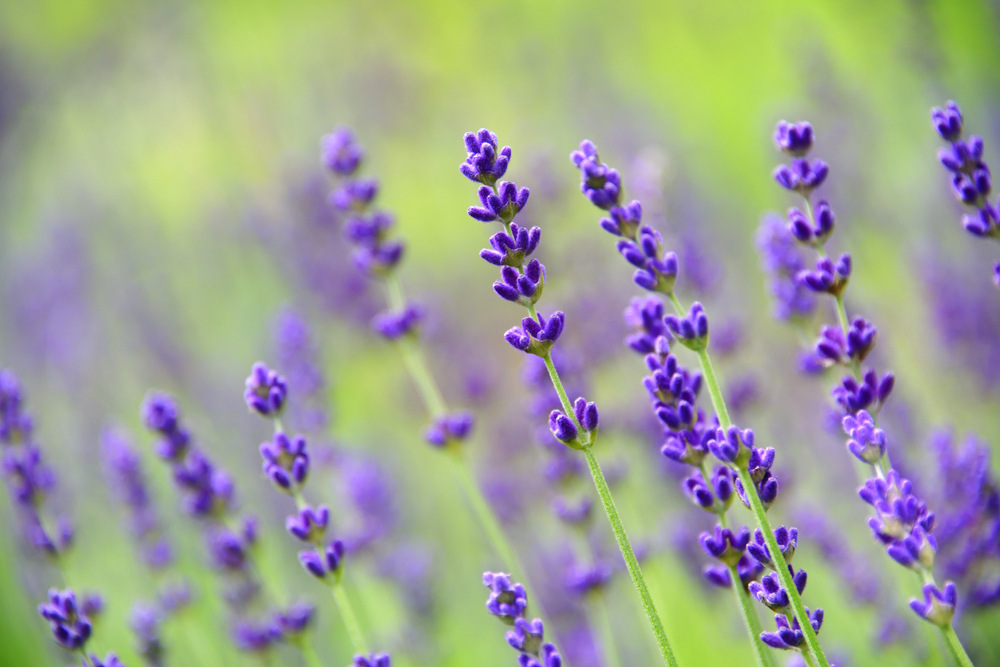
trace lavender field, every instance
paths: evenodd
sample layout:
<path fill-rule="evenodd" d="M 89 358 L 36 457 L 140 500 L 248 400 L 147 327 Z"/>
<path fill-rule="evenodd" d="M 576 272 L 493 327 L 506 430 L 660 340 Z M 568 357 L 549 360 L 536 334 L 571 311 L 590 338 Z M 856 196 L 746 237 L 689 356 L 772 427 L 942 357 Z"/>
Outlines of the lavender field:
<path fill-rule="evenodd" d="M 0 481 L 0 665 L 405 667 L 1000 666 L 1000 202 L 990 174 L 1000 157 L 1000 7 L 966 0 L 874 3 L 492 2 L 478 3 L 44 0 L 0 5 Z"/>

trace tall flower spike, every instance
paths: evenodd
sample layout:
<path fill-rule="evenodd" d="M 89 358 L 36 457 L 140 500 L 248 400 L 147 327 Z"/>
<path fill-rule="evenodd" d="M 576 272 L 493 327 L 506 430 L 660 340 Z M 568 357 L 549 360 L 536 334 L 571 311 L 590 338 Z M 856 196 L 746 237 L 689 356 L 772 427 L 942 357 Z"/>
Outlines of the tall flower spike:
<path fill-rule="evenodd" d="M 936 107 L 931 110 L 931 120 L 938 134 L 948 143 L 948 147 L 939 151 L 939 160 L 951 176 L 952 191 L 960 202 L 975 211 L 962 219 L 963 225 L 969 233 L 976 237 L 1000 239 L 1000 201 L 995 205 L 988 201 L 993 186 L 990 168 L 983 158 L 984 142 L 980 136 L 972 136 L 963 141 L 963 116 L 957 104 L 950 100 L 944 108 Z M 994 270 L 995 281 L 1000 285 L 1000 263 Z"/>
<path fill-rule="evenodd" d="M 619 518 L 606 479 L 598 461 L 592 451 L 593 436 L 597 426 L 597 409 L 584 401 L 574 406 L 570 404 L 558 370 L 552 361 L 551 350 L 563 329 L 564 317 L 561 312 L 555 313 L 547 320 L 535 310 L 534 303 L 519 301 L 527 309 L 529 316 L 523 319 L 520 328 L 515 327 L 506 332 L 505 339 L 516 349 L 542 357 L 554 388 L 560 399 L 561 411 L 552 414 L 550 424 L 557 437 L 568 443 L 579 443 L 611 524 L 615 538 L 658 643 L 663 658 L 669 665 L 677 665 L 668 639 L 646 585 L 637 559 Z M 594 203 L 605 208 L 617 205 L 620 192 L 618 174 L 599 163 L 594 146 L 585 142 L 572 159 L 581 170 L 583 190 Z M 496 204 L 489 196 L 499 197 L 502 193 L 495 188 L 493 194 L 481 190 L 480 201 L 485 204 L 482 208 L 495 212 Z M 507 232 L 520 208 L 509 206 L 503 210 L 511 217 L 498 216 Z M 470 159 L 474 158 L 473 149 L 477 144 L 466 135 Z M 500 202 L 518 199 L 508 193 Z M 505 186 L 510 194 L 518 192 L 515 186 Z M 518 291 L 523 297 L 528 293 L 518 284 Z M 576 415 L 576 423 L 568 416 L 572 410 Z M 463 174 L 471 169 L 463 166 Z M 511 289 L 508 295 L 503 298 L 513 296 Z M 511 281 L 503 280 L 509 287 Z"/>
<path fill-rule="evenodd" d="M 505 624 L 514 628 L 505 634 L 506 642 L 520 653 L 519 664 L 523 667 L 561 667 L 561 657 L 553 644 L 544 642 L 544 626 L 542 621 L 536 618 L 530 621 L 524 616 L 527 609 L 527 593 L 520 583 L 512 583 L 506 573 L 483 572 L 483 583 L 491 591 L 486 604 L 487 610 Z"/>
<path fill-rule="evenodd" d="M 828 665 L 804 606 L 795 588 L 791 571 L 786 571 L 781 545 L 777 544 L 765 511 L 777 496 L 778 484 L 770 472 L 775 450 L 753 448 L 753 431 L 741 432 L 733 425 L 708 353 L 708 319 L 698 302 L 686 314 L 673 292 L 673 275 L 669 284 L 652 290 L 665 292 L 676 312 L 663 318 L 663 323 L 673 337 L 697 353 L 720 428 L 707 426 L 703 413 L 693 406 L 702 377 L 692 377 L 689 390 L 686 374 L 678 373 L 669 357 L 669 341 L 646 323 L 644 315 L 656 306 L 633 307 L 626 311 L 626 320 L 642 332 L 629 338 L 628 344 L 641 353 L 648 354 L 646 361 L 651 373 L 643 382 L 653 401 L 653 410 L 669 434 L 661 452 L 672 460 L 701 467 L 701 485 L 691 476 L 686 489 L 698 505 L 706 506 L 711 500 L 704 484 L 704 457 L 707 449 L 736 471 L 735 487 L 743 502 L 751 508 L 762 530 L 762 539 L 778 565 L 777 575 L 788 590 L 794 616 L 807 624 L 801 640 L 820 665 Z M 770 662 L 757 643 L 757 619 L 746 602 L 745 587 L 758 576 L 764 566 L 740 552 L 727 541 L 707 533 L 704 545 L 711 555 L 723 554 L 727 567 L 715 566 L 705 569 L 706 578 L 715 585 L 733 586 L 760 665 Z M 792 167 L 776 171 L 779 182 L 789 188 L 807 194 L 824 181 L 829 168 L 820 160 L 810 163 L 803 157 L 812 145 L 812 128 L 806 123 L 792 125 L 783 122 L 775 137 L 779 147 L 795 156 Z M 787 317 L 808 314 L 812 301 L 796 281 L 805 266 L 795 251 L 793 234 L 784 229 L 763 238 L 769 251 L 767 258 L 782 274 L 778 283 Z M 596 148 L 587 141 L 570 158 L 584 173 L 584 191 L 589 197 L 588 168 L 608 169 L 598 161 Z M 833 213 L 826 205 L 821 223 L 808 227 L 808 239 L 818 243 L 833 230 Z M 619 223 L 627 216 L 613 213 L 601 226 L 614 235 L 626 235 L 630 228 Z M 629 242 L 618 242 L 619 252 L 638 267 L 642 257 Z M 616 196 L 613 203 L 591 200 L 603 209 L 617 204 L 621 181 L 616 181 Z M 850 259 L 841 268 L 849 273 Z M 725 507 L 718 514 L 724 520 Z"/>
<path fill-rule="evenodd" d="M 70 651 L 78 651 L 84 648 L 92 633 L 92 624 L 78 604 L 75 593 L 69 589 L 62 591 L 51 589 L 48 595 L 48 602 L 39 605 L 38 612 L 49 624 L 54 639 L 63 648 Z"/>

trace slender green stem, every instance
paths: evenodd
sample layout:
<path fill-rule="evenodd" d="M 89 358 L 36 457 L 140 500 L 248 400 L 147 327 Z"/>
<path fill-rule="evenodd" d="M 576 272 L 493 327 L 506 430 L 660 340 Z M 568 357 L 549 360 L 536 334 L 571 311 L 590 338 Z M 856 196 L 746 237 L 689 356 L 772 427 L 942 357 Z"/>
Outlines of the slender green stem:
<path fill-rule="evenodd" d="M 654 603 L 649 592 L 639 564 L 626 533 L 600 465 L 589 445 L 583 451 L 597 490 L 611 525 L 614 536 L 625 562 L 634 586 L 640 598 L 648 620 L 656 637 L 661 654 L 667 664 L 673 667 L 677 667 L 678 663 L 672 649 Z M 563 389 L 560 395 L 566 395 Z M 561 390 L 561 383 L 556 391 Z"/>
<path fill-rule="evenodd" d="M 606 597 L 600 592 L 592 594 L 591 608 L 594 614 L 598 617 L 599 633 L 603 650 L 605 667 L 621 667 L 621 662 L 615 640 L 615 635 Z"/>
<path fill-rule="evenodd" d="M 295 646 L 298 647 L 303 656 L 308 667 L 323 667 L 323 663 L 311 642 L 299 638 L 292 641 Z"/>
<path fill-rule="evenodd" d="M 368 655 L 366 644 L 353 608 L 348 597 L 345 589 L 340 581 L 332 581 L 329 586 L 331 593 L 347 631 L 351 642 L 356 653 L 364 655 Z"/>
<path fill-rule="evenodd" d="M 82 662 L 83 667 L 90 667 L 90 662 L 86 652 L 82 647 L 77 651 L 81 654 Z"/>
<path fill-rule="evenodd" d="M 800 652 L 808 667 L 815 667 L 816 663 L 811 655 L 808 650 Z"/>
<path fill-rule="evenodd" d="M 940 629 L 951 656 L 956 665 L 960 667 L 974 667 L 973 663 L 953 628 L 950 624 Z"/>
<path fill-rule="evenodd" d="M 763 629 L 758 615 L 753 607 L 748 590 L 743 585 L 736 566 L 730 566 L 729 570 L 733 589 L 754 653 L 758 667 L 774 667 L 773 651 L 765 650 L 765 646 L 760 639 Z M 725 529 L 729 525 L 727 510 L 717 513 L 720 526 Z M 705 480 L 709 479 L 707 464 L 702 460 L 700 467 L 702 475 Z"/>
<path fill-rule="evenodd" d="M 766 647 L 760 639 L 763 629 L 758 615 L 752 605 L 749 593 L 742 583 L 736 565 L 730 565 L 729 569 L 734 593 L 742 614 L 745 626 L 750 637 L 756 661 L 760 667 L 774 667 L 773 652 Z"/>
<path fill-rule="evenodd" d="M 737 473 L 750 503 L 750 508 L 756 519 L 776 567 L 776 571 L 782 585 L 788 593 L 795 616 L 798 620 L 808 648 L 815 658 L 819 667 L 829 667 L 829 663 L 820 645 L 790 571 L 775 537 L 764 507 L 756 490 L 756 486 L 746 469 L 736 469 Z M 703 377 L 722 428 L 728 428 L 732 423 L 708 351 L 703 349 L 698 352 L 701 363 Z"/>
<path fill-rule="evenodd" d="M 473 511 L 491 543 L 494 550 L 503 562 L 505 567 L 511 568 L 523 578 L 527 578 L 527 572 L 517 555 L 509 546 L 495 513 L 489 505 L 482 492 L 474 479 L 469 467 L 461 457 L 459 452 L 455 452 L 453 459 L 456 463 L 456 471 L 465 492 L 471 503 Z"/>

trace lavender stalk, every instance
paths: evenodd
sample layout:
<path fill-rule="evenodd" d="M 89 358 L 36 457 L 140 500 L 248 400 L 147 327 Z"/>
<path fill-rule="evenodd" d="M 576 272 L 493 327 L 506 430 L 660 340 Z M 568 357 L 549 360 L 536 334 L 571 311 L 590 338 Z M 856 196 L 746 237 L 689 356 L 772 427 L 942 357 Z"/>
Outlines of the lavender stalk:
<path fill-rule="evenodd" d="M 611 525 L 612 531 L 665 662 L 673 667 L 678 664 L 616 507 L 605 477 L 592 448 L 597 437 L 599 416 L 596 405 L 581 397 L 571 403 L 551 356 L 551 350 L 563 331 L 564 313 L 555 311 L 548 319 L 537 313 L 535 305 L 542 295 L 545 277 L 544 268 L 537 259 L 527 260 L 540 243 L 540 228 L 523 229 L 512 222 L 526 204 L 530 193 L 527 188 L 519 188 L 512 182 L 498 181 L 506 172 L 511 154 L 509 146 L 499 149 L 496 135 L 484 128 L 475 133 L 469 132 L 464 136 L 467 158 L 460 166 L 461 173 L 480 186 L 478 192 L 481 205 L 468 208 L 469 217 L 484 223 L 499 221 L 504 229 L 490 237 L 491 248 L 482 250 L 480 256 L 489 263 L 501 267 L 501 279 L 494 283 L 494 290 L 502 299 L 523 305 L 529 316 L 523 319 L 520 327 L 511 328 L 505 335 L 507 342 L 516 349 L 542 358 L 562 407 L 550 414 L 550 428 L 556 438 L 568 446 L 583 452 L 595 486 Z"/>
<path fill-rule="evenodd" d="M 663 252 L 660 234 L 647 225 L 641 225 L 642 207 L 637 201 L 621 206 L 621 181 L 618 172 L 600 161 L 596 148 L 592 142 L 584 141 L 570 157 L 581 173 L 581 190 L 594 205 L 609 212 L 609 217 L 601 220 L 601 227 L 613 235 L 625 238 L 618 242 L 617 249 L 628 262 L 637 267 L 632 280 L 645 290 L 667 296 L 676 313 L 649 323 L 660 331 L 665 323 L 673 337 L 698 355 L 704 379 L 719 423 L 719 429 L 706 429 L 693 419 L 693 409 L 690 429 L 686 419 L 675 425 L 675 417 L 665 420 L 670 429 L 686 434 L 681 452 L 693 451 L 701 458 L 707 449 L 737 474 L 737 492 L 756 518 L 762 542 L 767 547 L 768 561 L 789 601 L 777 613 L 778 632 L 759 633 L 760 640 L 774 648 L 800 650 L 806 660 L 814 659 L 823 667 L 830 667 L 816 635 L 822 623 L 823 609 L 810 612 L 801 599 L 801 590 L 777 540 L 766 513 L 777 492 L 777 483 L 769 471 L 774 458 L 774 449 L 759 450 L 753 447 L 753 432 L 748 429 L 741 431 L 733 425 L 708 351 L 709 321 L 701 304 L 696 302 L 687 312 L 673 292 L 678 269 L 676 253 Z M 707 541 L 702 539 L 704 549 L 732 567 L 731 576 L 737 574 L 738 552 L 747 546 L 741 535 L 718 527 L 716 535 Z M 739 605 L 759 660 L 764 660 L 756 638 L 754 616 L 741 601 Z M 651 338 L 663 337 L 662 347 L 669 352 L 669 338 L 658 331 Z M 788 622 L 788 611 L 793 613 L 794 621 Z"/>
<path fill-rule="evenodd" d="M 862 372 L 862 364 L 874 348 L 878 334 L 876 327 L 860 317 L 848 322 L 843 296 L 851 273 L 851 257 L 844 252 L 835 262 L 825 253 L 825 245 L 834 228 L 834 213 L 827 201 L 821 200 L 813 210 L 810 194 L 824 182 L 829 168 L 820 159 L 810 163 L 806 157 L 813 145 L 813 132 L 811 124 L 780 122 L 774 135 L 778 149 L 794 157 L 791 166 L 781 165 L 773 173 L 779 185 L 804 197 L 806 214 L 794 208 L 789 211 L 789 231 L 800 243 L 814 247 L 819 257 L 815 270 L 801 270 L 796 278 L 801 285 L 819 294 L 834 296 L 839 328 L 824 327 L 812 353 L 814 366 L 846 365 L 852 371 L 832 393 L 844 413 L 843 428 L 848 437 L 847 450 L 860 462 L 869 466 L 872 474 L 858 493 L 875 510 L 876 516 L 868 520 L 875 537 L 886 546 L 887 553 L 899 564 L 916 572 L 923 582 L 923 601 L 914 598 L 909 604 L 917 615 L 937 626 L 955 663 L 964 667 L 973 665 L 951 626 L 958 595 L 954 583 L 947 582 L 943 591 L 937 587 L 932 571 L 938 544 L 933 535 L 934 515 L 913 492 L 912 483 L 891 468 L 885 432 L 878 427 L 877 415 L 894 387 L 894 377 L 887 372 L 880 381 L 874 368 Z M 967 163 L 968 170 L 958 169 L 952 186 L 969 205 L 983 205 L 990 188 L 988 168 Z M 962 156 L 967 147 L 959 141 L 962 117 L 955 106 L 946 112 L 935 113 L 935 123 L 943 137 L 954 142 L 952 154 Z M 977 162 L 982 153 L 981 138 L 969 154 Z"/>
<path fill-rule="evenodd" d="M 363 152 L 349 129 L 341 127 L 322 139 L 323 161 L 336 179 L 337 187 L 331 195 L 332 205 L 346 216 L 344 227 L 348 239 L 355 245 L 354 260 L 359 269 L 371 278 L 380 279 L 384 285 L 388 308 L 372 320 L 372 328 L 383 337 L 397 344 L 408 372 L 425 405 L 431 424 L 425 431 L 425 438 L 431 445 L 446 452 L 455 464 L 457 474 L 478 521 L 487 535 L 496 554 L 507 564 L 527 577 L 526 571 L 517 555 L 509 546 L 497 518 L 474 479 L 464 458 L 462 443 L 470 437 L 473 427 L 473 417 L 470 413 L 450 411 L 430 369 L 419 341 L 419 327 L 423 311 L 415 304 L 407 301 L 395 272 L 404 250 L 404 242 L 388 238 L 393 221 L 389 213 L 375 209 L 373 204 L 377 191 L 377 181 L 357 178 L 356 173 L 363 159 Z"/>

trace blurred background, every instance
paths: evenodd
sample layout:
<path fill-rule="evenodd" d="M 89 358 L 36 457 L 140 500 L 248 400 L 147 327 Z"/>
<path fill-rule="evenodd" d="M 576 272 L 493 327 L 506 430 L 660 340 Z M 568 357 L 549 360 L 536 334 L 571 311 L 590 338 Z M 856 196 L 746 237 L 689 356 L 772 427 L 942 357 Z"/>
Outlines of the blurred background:
<path fill-rule="evenodd" d="M 285 592 L 317 602 L 316 641 L 325 664 L 346 665 L 352 654 L 331 602 L 299 566 L 282 522 L 290 504 L 261 476 L 257 447 L 270 430 L 243 405 L 243 379 L 258 358 L 279 367 L 289 318 L 309 328 L 314 367 L 310 414 L 291 419 L 320 452 L 311 488 L 348 532 L 380 520 L 376 544 L 364 545 L 348 583 L 374 647 L 392 651 L 398 665 L 506 665 L 515 662 L 500 625 L 483 611 L 482 570 L 501 568 L 470 514 L 451 465 L 419 435 L 427 420 L 395 349 L 368 330 L 367 320 L 384 305 L 382 291 L 356 274 L 325 197 L 331 184 L 319 160 L 319 138 L 338 125 L 350 125 L 367 152 L 363 172 L 380 180 L 379 204 L 393 212 L 408 252 L 399 273 L 409 295 L 427 310 L 424 341 L 447 398 L 479 417 L 468 455 L 478 480 L 533 574 L 565 658 L 576 667 L 606 664 L 585 613 L 560 582 L 568 536 L 548 510 L 553 495 L 534 436 L 545 417 L 532 414 L 520 356 L 501 337 L 522 312 L 490 295 L 495 270 L 476 256 L 493 229 L 465 216 L 476 189 L 458 173 L 464 132 L 488 126 L 514 151 L 508 177 L 533 190 L 525 219 L 545 229 L 540 255 L 548 270 L 543 308 L 567 311 L 566 362 L 602 409 L 601 458 L 613 474 L 625 524 L 644 552 L 651 586 L 685 665 L 748 664 L 752 657 L 727 594 L 704 584 L 696 535 L 709 522 L 685 500 L 650 428 L 640 360 L 624 348 L 622 311 L 638 291 L 579 187 L 579 175 L 566 158 L 582 138 L 592 138 L 681 258 L 680 293 L 705 302 L 715 330 L 732 334 L 719 365 L 741 421 L 778 450 L 783 495 L 772 515 L 802 524 L 801 563 L 811 570 L 806 603 L 827 608 L 822 643 L 842 665 L 943 664 L 933 634 L 905 608 L 917 585 L 897 577 L 869 533 L 842 439 L 825 418 L 832 381 L 798 375 L 799 332 L 775 319 L 754 239 L 761 219 L 794 203 L 770 178 L 779 157 L 770 138 L 778 119 L 813 121 L 817 155 L 832 165 L 824 192 L 839 213 L 834 249 L 855 255 L 848 309 L 874 320 L 880 330 L 877 364 L 897 374 L 895 402 L 885 416 L 894 452 L 932 504 L 944 496 L 931 443 L 941 428 L 976 433 L 987 449 L 1000 443 L 1000 299 L 989 279 L 997 248 L 967 235 L 936 154 L 941 142 L 929 123 L 929 108 L 955 98 L 991 157 L 1000 154 L 1000 7 L 965 0 L 785 2 L 336 2 L 36 0 L 0 4 L 0 365 L 21 377 L 40 444 L 60 480 L 50 504 L 76 523 L 76 546 L 65 572 L 75 588 L 100 590 L 108 606 L 95 633 L 94 652 L 115 649 L 128 666 L 142 664 L 128 620 L 132 604 L 157 592 L 128 536 L 101 462 L 102 429 L 118 424 L 136 446 L 195 604 L 163 633 L 169 664 L 245 664 L 252 659 L 232 648 L 196 527 L 185 514 L 139 420 L 139 406 L 150 387 L 174 393 L 199 444 L 234 475 L 243 508 L 259 517 L 263 562 Z M 0 665 L 65 664 L 35 608 L 57 575 L 22 544 L 11 503 L 0 503 Z M 626 575 L 617 573 L 603 594 L 623 665 L 654 664 L 653 649 Z M 996 612 L 988 607 L 962 614 L 958 627 L 981 664 L 1000 664 Z M 600 515 L 592 538 L 609 563 L 618 564 Z M 296 653 L 280 646 L 272 664 L 298 664 Z M 824 537 L 852 553 L 820 548 Z"/>

